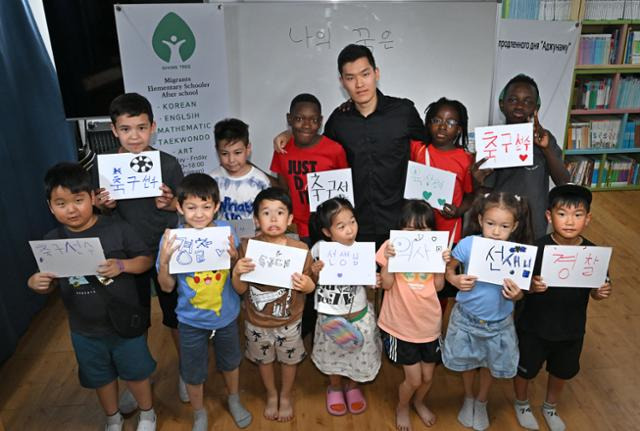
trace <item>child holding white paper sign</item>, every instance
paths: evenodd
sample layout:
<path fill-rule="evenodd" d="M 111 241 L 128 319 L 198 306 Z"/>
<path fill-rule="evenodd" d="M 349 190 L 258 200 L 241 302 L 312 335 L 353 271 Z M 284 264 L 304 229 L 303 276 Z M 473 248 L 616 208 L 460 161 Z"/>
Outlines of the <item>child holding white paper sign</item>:
<path fill-rule="evenodd" d="M 454 371 L 462 372 L 465 400 L 457 418 L 460 423 L 475 430 L 483 430 L 488 428 L 487 400 L 490 387 L 494 378 L 513 378 L 517 372 L 518 351 L 516 334 L 512 316 L 515 302 L 523 296 L 523 292 L 511 279 L 505 279 L 502 285 L 478 281 L 476 276 L 455 273 L 459 264 L 466 268 L 470 262 L 474 235 L 496 240 L 517 242 L 527 244 L 531 242 L 531 225 L 528 205 L 525 198 L 510 194 L 493 192 L 478 197 L 474 203 L 470 215 L 470 224 L 466 230 L 471 236 L 464 237 L 453 250 L 451 260 L 446 269 L 446 279 L 459 289 L 456 299 L 457 303 L 452 310 L 443 349 L 443 362 L 446 367 Z M 479 376 L 479 392 L 474 396 L 473 385 L 477 372 Z"/>
<path fill-rule="evenodd" d="M 317 285 L 315 292 L 315 308 L 318 313 L 313 346 L 312 359 L 317 368 L 324 374 L 328 375 L 330 383 L 326 395 L 326 408 L 331 415 L 341 416 L 347 413 L 358 414 L 366 411 L 367 403 L 357 383 L 374 380 L 381 366 L 381 343 L 373 305 L 367 301 L 366 286 L 360 285 Z M 354 245 L 359 227 L 351 203 L 346 199 L 340 197 L 328 200 L 321 204 L 310 218 L 316 231 L 322 234 L 323 238 L 347 246 Z M 312 246 L 311 253 L 315 260 L 311 267 L 316 282 L 325 263 L 319 259 L 321 241 Z M 341 317 L 347 320 L 355 331 L 341 330 L 336 323 Z M 356 331 L 361 335 L 357 348 L 345 345 L 343 341 L 349 344 Z"/>
<path fill-rule="evenodd" d="M 612 292 L 608 278 L 599 289 L 560 287 L 547 287 L 540 275 L 545 245 L 593 246 L 593 244 L 581 235 L 591 220 L 590 206 L 592 198 L 591 193 L 586 187 L 570 184 L 555 187 L 549 192 L 547 218 L 553 228 L 553 232 L 537 240 L 538 254 L 535 267 L 531 294 L 527 295 L 517 322 L 520 355 L 518 374 L 514 380 L 516 416 L 521 426 L 528 429 L 538 429 L 538 424 L 532 412 L 528 397 L 528 385 L 530 380 L 536 377 L 544 361 L 549 374 L 545 399 L 542 409 L 543 416 L 550 430 L 560 431 L 565 429 L 565 425 L 555 409 L 565 382 L 578 374 L 580 367 L 579 361 L 583 343 L 589 298 L 600 300 L 608 298 Z M 586 265 L 582 261 L 577 265 Z"/>
<path fill-rule="evenodd" d="M 228 407 L 236 425 L 241 428 L 247 427 L 253 418 L 239 400 L 239 368 L 242 358 L 237 323 L 241 299 L 231 285 L 230 269 L 193 272 L 173 275 L 169 273 L 169 264 L 172 254 L 176 251 L 175 238 L 167 228 L 159 246 L 160 252 L 156 263 L 160 288 L 167 293 L 177 290 L 178 299 L 176 310 L 178 322 L 180 357 L 180 375 L 185 384 L 194 413 L 193 431 L 208 431 L 208 417 L 203 398 L 203 386 L 208 374 L 208 353 L 210 339 L 215 348 L 216 366 L 223 374 L 228 394 Z M 185 228 L 201 229 L 212 226 L 230 226 L 226 220 L 213 220 L 220 206 L 220 195 L 216 181 L 207 174 L 195 173 L 184 177 L 177 189 L 177 210 L 185 219 Z M 238 242 L 231 228 L 228 251 L 232 267 L 238 256 L 237 248 Z M 206 242 L 205 237 L 199 246 L 197 242 L 192 247 L 202 249 Z M 207 249 L 211 254 L 215 250 Z"/>
<path fill-rule="evenodd" d="M 149 377 L 156 367 L 156 363 L 150 354 L 144 334 L 146 327 L 140 327 L 139 336 L 119 333 L 109 310 L 109 304 L 115 300 L 127 306 L 139 308 L 145 305 L 138 297 L 134 275 L 147 271 L 152 265 L 151 251 L 130 225 L 118 219 L 96 215 L 93 211 L 95 199 L 90 176 L 79 163 L 59 163 L 48 170 L 44 180 L 49 208 L 61 226 L 46 234 L 44 239 L 56 239 L 98 237 L 107 260 L 97 268 L 100 279 L 94 276 L 79 276 L 57 279 L 55 274 L 42 272 L 35 273 L 28 279 L 28 286 L 37 293 L 45 294 L 59 288 L 69 318 L 70 336 L 78 365 L 78 374 L 81 386 L 94 390 L 106 417 L 105 431 L 121 431 L 125 422 L 118 406 L 118 377 L 125 381 L 141 411 L 137 431 L 152 431 L 156 429 L 156 415 L 153 408 L 151 387 Z"/>
<path fill-rule="evenodd" d="M 377 252 L 376 259 L 381 268 L 382 287 L 385 291 L 377 326 L 384 331 L 383 336 L 384 347 L 391 362 L 402 365 L 405 378 L 398 388 L 398 402 L 396 410 L 396 426 L 398 431 L 407 431 L 411 429 L 410 409 L 411 405 L 427 427 L 436 423 L 436 416 L 424 405 L 424 399 L 430 388 L 436 364 L 441 361 L 440 344 L 442 313 L 437 294 L 444 286 L 444 274 L 420 273 L 389 273 L 388 268 L 388 259 L 396 255 L 393 245 L 387 240 Z M 425 200 L 408 200 L 401 209 L 398 227 L 403 230 L 432 231 L 435 227 L 434 210 Z M 444 250 L 443 259 L 447 262 L 450 258 L 450 250 Z"/>
<path fill-rule="evenodd" d="M 244 295 L 243 302 L 245 314 L 246 357 L 258 365 L 261 377 L 267 393 L 266 405 L 263 413 L 266 419 L 283 422 L 290 421 L 294 415 L 292 392 L 297 366 L 306 356 L 301 334 L 302 316 L 305 300 L 305 294 L 313 291 L 315 285 L 311 277 L 311 257 L 308 251 L 302 273 L 293 273 L 291 277 L 291 288 L 278 287 L 263 283 L 251 283 L 241 280 L 241 275 L 254 271 L 256 264 L 251 258 L 245 256 L 249 241 L 244 239 L 238 251 L 239 258 L 232 272 L 233 287 L 240 295 Z M 306 251 L 308 247 L 302 242 L 286 237 L 286 230 L 293 219 L 291 199 L 285 190 L 273 187 L 265 189 L 258 194 L 253 204 L 255 221 L 261 233 L 254 240 L 284 246 L 300 248 Z M 274 364 L 276 360 L 281 363 L 281 389 L 279 394 L 276 386 Z"/>

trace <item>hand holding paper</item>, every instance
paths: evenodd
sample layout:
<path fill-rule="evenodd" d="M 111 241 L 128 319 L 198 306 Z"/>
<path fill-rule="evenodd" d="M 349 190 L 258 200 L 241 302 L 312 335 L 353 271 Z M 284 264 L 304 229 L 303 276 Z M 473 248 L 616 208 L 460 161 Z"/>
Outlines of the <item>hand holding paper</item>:
<path fill-rule="evenodd" d="M 48 272 L 39 272 L 34 274 L 29 278 L 28 283 L 28 287 L 35 291 L 39 293 L 46 293 L 50 288 L 52 283 L 56 277 L 54 273 Z"/>
<path fill-rule="evenodd" d="M 593 289 L 591 292 L 591 297 L 595 300 L 601 300 L 606 299 L 610 296 L 612 292 L 612 288 L 610 282 L 606 281 L 601 287 L 597 289 Z"/>
<path fill-rule="evenodd" d="M 506 278 L 503 282 L 502 294 L 506 299 L 510 300 L 515 301 L 522 298 L 523 294 L 522 290 L 510 279 Z"/>

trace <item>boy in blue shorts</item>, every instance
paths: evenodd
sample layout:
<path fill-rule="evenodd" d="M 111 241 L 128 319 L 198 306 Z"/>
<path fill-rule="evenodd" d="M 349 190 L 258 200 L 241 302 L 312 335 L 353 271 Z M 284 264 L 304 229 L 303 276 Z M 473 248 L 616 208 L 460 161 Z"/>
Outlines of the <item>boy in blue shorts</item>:
<path fill-rule="evenodd" d="M 99 267 L 100 281 L 96 276 L 82 277 L 56 278 L 55 274 L 44 272 L 35 273 L 28 279 L 28 286 L 38 293 L 45 294 L 59 288 L 69 319 L 71 339 L 78 363 L 78 372 L 81 385 L 87 388 L 95 389 L 100 403 L 107 417 L 105 431 L 121 431 L 123 426 L 123 418 L 118 408 L 118 377 L 125 381 L 141 410 L 137 431 L 152 431 L 156 429 L 156 416 L 152 406 L 152 397 L 149 377 L 156 367 L 156 363 L 150 355 L 144 335 L 131 338 L 126 338 L 118 334 L 108 315 L 106 299 L 98 291 L 103 288 L 110 295 L 133 306 L 140 306 L 134 274 L 139 274 L 148 270 L 152 264 L 151 253 L 132 227 L 119 220 L 94 214 L 93 205 L 95 198 L 90 175 L 81 165 L 73 163 L 60 163 L 49 169 L 45 177 L 45 187 L 49 207 L 54 216 L 63 225 L 46 234 L 44 240 L 56 239 L 96 237 L 100 240 L 106 259 Z"/>
<path fill-rule="evenodd" d="M 244 429 L 251 423 L 252 417 L 239 400 L 239 366 L 242 359 L 237 323 L 241 299 L 231 285 L 230 269 L 207 271 L 173 275 L 169 274 L 169 263 L 172 253 L 176 251 L 175 238 L 168 229 L 163 236 L 157 261 L 158 279 L 161 289 L 166 292 L 177 291 L 178 297 L 177 315 L 180 346 L 180 375 L 184 381 L 194 413 L 193 431 L 208 431 L 208 419 L 203 400 L 203 385 L 207 377 L 209 340 L 212 339 L 215 350 L 217 367 L 222 372 L 228 392 L 228 407 L 237 426 Z M 219 190 L 216 182 L 209 175 L 196 173 L 185 177 L 177 189 L 177 211 L 184 216 L 185 225 L 180 227 L 199 229 L 211 226 L 230 226 L 226 221 L 213 221 L 220 206 Z M 238 241 L 233 232 L 229 237 L 229 252 L 232 267 L 237 257 Z"/>
<path fill-rule="evenodd" d="M 221 165 L 209 174 L 217 181 L 220 192 L 220 198 L 221 206 L 219 211 L 218 218 L 228 220 L 248 219 L 253 220 L 253 201 L 260 191 L 270 187 L 270 181 L 266 174 L 249 162 L 252 149 L 249 139 L 249 126 L 239 119 L 231 118 L 217 122 L 214 128 L 215 143 L 218 157 Z"/>
<path fill-rule="evenodd" d="M 130 199 L 112 200 L 108 192 L 103 189 L 98 189 L 97 206 L 106 213 L 114 213 L 134 227 L 152 254 L 154 259 L 158 251 L 158 244 L 165 229 L 177 226 L 176 200 L 173 193 L 183 177 L 182 169 L 176 158 L 160 150 L 161 171 L 163 183 L 161 187 L 162 195 L 157 197 Z M 114 153 L 124 153 L 128 152 L 136 154 L 145 151 L 158 151 L 151 147 L 152 137 L 156 130 L 151 105 L 146 98 L 136 93 L 127 93 L 114 98 L 109 109 L 112 125 L 112 132 L 119 140 L 120 146 Z M 168 294 L 156 288 L 156 292 L 163 316 L 163 324 L 170 328 L 174 344 L 178 351 L 178 337 L 176 313 L 177 297 L 176 291 Z M 153 268 L 137 277 L 139 293 L 142 302 L 149 308 L 151 295 L 151 279 L 157 287 L 157 271 Z M 134 399 L 126 391 L 120 399 L 120 408 L 125 414 L 133 411 L 137 407 Z M 184 382 L 179 380 L 178 391 L 181 401 L 189 402 Z M 98 187 L 97 163 L 92 170 L 94 186 Z"/>
<path fill-rule="evenodd" d="M 536 241 L 538 251 L 533 280 L 532 293 L 526 295 L 521 313 L 516 323 L 519 341 L 520 357 L 517 375 L 514 380 L 516 416 L 521 426 L 527 429 L 538 430 L 538 424 L 531 410 L 527 392 L 529 381 L 536 377 L 544 361 L 549 374 L 545 401 L 542 408 L 543 417 L 551 431 L 561 431 L 565 429 L 565 425 L 555 409 L 565 382 L 578 374 L 580 366 L 579 362 L 585 331 L 588 299 L 600 300 L 608 298 L 611 293 L 611 286 L 608 280 L 597 289 L 581 288 L 547 287 L 540 275 L 544 245 L 594 246 L 595 245 L 581 235 L 591 220 L 590 206 L 592 199 L 591 192 L 582 186 L 567 184 L 552 189 L 549 193 L 549 201 L 546 216 L 553 229 L 552 233 L 544 236 Z"/>

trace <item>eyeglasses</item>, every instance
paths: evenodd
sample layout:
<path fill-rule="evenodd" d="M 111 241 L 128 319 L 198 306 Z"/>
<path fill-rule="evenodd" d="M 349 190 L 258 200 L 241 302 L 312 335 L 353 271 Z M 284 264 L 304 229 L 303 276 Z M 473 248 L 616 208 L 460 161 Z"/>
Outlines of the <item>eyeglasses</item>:
<path fill-rule="evenodd" d="M 451 128 L 455 127 L 459 125 L 459 123 L 457 120 L 450 118 L 446 120 L 436 117 L 435 117 L 430 120 L 430 124 L 440 126 L 438 125 L 446 124 L 447 128 Z"/>

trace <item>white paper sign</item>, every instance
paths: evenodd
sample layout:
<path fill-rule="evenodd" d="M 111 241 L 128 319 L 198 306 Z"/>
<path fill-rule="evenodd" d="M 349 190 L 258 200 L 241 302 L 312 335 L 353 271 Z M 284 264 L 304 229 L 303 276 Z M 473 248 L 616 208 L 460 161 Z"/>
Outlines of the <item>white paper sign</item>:
<path fill-rule="evenodd" d="M 395 248 L 396 255 L 389 259 L 388 271 L 393 273 L 398 272 L 413 272 L 444 273 L 446 265 L 441 255 L 447 247 L 449 233 L 445 231 L 422 231 L 390 230 L 390 243 Z"/>
<path fill-rule="evenodd" d="M 529 166 L 533 165 L 533 123 L 521 123 L 523 124 L 498 125 L 483 127 L 475 127 L 475 134 L 476 162 L 486 157 L 488 159 L 479 167 L 482 169 Z"/>
<path fill-rule="evenodd" d="M 376 285 L 376 273 L 375 242 L 356 242 L 350 246 L 346 246 L 336 242 L 321 242 L 319 248 L 319 258 L 325 264 L 319 275 L 319 284 L 326 285 Z"/>
<path fill-rule="evenodd" d="M 612 252 L 612 248 L 608 247 L 584 246 L 569 246 L 547 245 L 544 250 L 541 273 L 543 280 L 548 286 L 561 287 L 594 288 L 599 288 L 605 281 Z"/>
<path fill-rule="evenodd" d="M 255 224 L 253 219 L 236 219 L 232 220 L 227 220 L 234 229 L 236 233 L 239 238 L 252 238 L 256 236 L 256 229 Z"/>
<path fill-rule="evenodd" d="M 470 259 L 466 274 L 477 276 L 480 281 L 502 285 L 505 278 L 512 279 L 521 290 L 529 290 L 533 269 L 535 262 L 537 247 L 529 245 L 524 245 L 512 242 L 495 240 L 479 237 L 473 237 Z"/>
<path fill-rule="evenodd" d="M 315 212 L 317 207 L 325 201 L 335 197 L 343 197 L 347 199 L 355 206 L 353 192 L 352 173 L 350 168 L 308 173 L 307 178 L 310 211 Z"/>
<path fill-rule="evenodd" d="M 254 240 L 249 240 L 245 256 L 251 258 L 255 266 L 255 270 L 241 275 L 240 280 L 248 282 L 252 282 L 291 289 L 292 287 L 292 276 L 295 272 L 302 274 L 308 251 L 300 248 L 273 244 L 264 241 Z"/>
<path fill-rule="evenodd" d="M 407 199 L 421 199 L 425 200 L 434 208 L 442 210 L 445 203 L 452 203 L 456 177 L 455 173 L 431 167 L 415 162 L 409 161 L 405 186 L 404 197 Z"/>
<path fill-rule="evenodd" d="M 99 183 L 100 187 L 106 189 L 110 195 L 110 199 L 117 200 L 160 196 L 162 192 L 160 188 L 162 179 L 159 151 L 146 151 L 137 154 L 131 153 L 107 154 L 101 154 L 97 156 L 98 161 Z"/>
<path fill-rule="evenodd" d="M 200 271 L 210 271 L 230 268 L 230 257 L 227 251 L 229 248 L 229 237 L 231 231 L 229 226 L 219 226 L 217 227 L 208 227 L 201 229 L 188 228 L 178 229 L 171 229 L 171 235 L 176 235 L 175 245 L 179 246 L 177 250 L 172 254 L 169 264 L 169 274 L 189 273 Z"/>
<path fill-rule="evenodd" d="M 51 240 L 29 241 L 32 250 L 40 272 L 50 272 L 56 274 L 57 277 L 64 277 L 90 275 L 97 275 L 97 270 L 99 265 L 106 261 L 101 244 L 98 238 L 76 238 L 74 239 L 63 239 Z"/>

